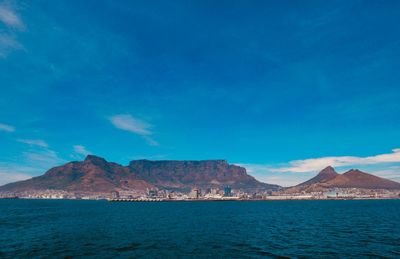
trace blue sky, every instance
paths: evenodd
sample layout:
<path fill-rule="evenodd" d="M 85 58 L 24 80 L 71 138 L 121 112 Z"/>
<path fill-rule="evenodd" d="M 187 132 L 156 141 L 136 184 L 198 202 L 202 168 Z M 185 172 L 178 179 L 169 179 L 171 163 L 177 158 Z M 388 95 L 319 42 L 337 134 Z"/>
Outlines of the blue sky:
<path fill-rule="evenodd" d="M 245 165 L 250 173 L 258 179 L 287 186 L 308 179 L 325 166 L 332 164 L 341 172 L 351 168 L 358 168 L 395 180 L 400 180 L 400 30 L 400 1 L 134 1 L 0 1 L 0 184 L 41 174 L 51 167 L 72 160 L 81 160 L 89 152 L 123 164 L 133 159 L 226 159 L 231 163 Z"/>

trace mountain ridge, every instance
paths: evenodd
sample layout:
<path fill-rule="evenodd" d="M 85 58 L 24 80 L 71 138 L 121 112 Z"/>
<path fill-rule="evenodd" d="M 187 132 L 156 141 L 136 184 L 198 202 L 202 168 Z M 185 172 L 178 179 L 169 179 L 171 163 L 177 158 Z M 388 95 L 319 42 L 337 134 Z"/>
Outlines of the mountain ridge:
<path fill-rule="evenodd" d="M 188 192 L 193 188 L 216 188 L 228 185 L 235 189 L 237 189 L 254 192 L 261 190 L 277 190 L 281 186 L 259 182 L 252 176 L 248 175 L 245 168 L 235 165 L 230 164 L 225 160 L 162 160 L 158 161 L 146 160 L 133 160 L 126 166 L 107 161 L 101 157 L 93 155 L 89 155 L 82 161 L 72 161 L 60 166 L 53 167 L 40 176 L 23 181 L 7 184 L 0 187 L 0 191 L 11 191 L 16 192 L 32 190 L 54 189 L 79 192 L 110 192 L 114 190 L 134 190 L 144 192 L 148 189 L 155 188 Z"/>
<path fill-rule="evenodd" d="M 328 166 L 322 170 L 314 177 L 305 182 L 301 183 L 295 186 L 303 186 L 312 184 L 317 183 L 326 182 L 333 179 L 338 176 L 338 174 L 332 166 Z"/>
<path fill-rule="evenodd" d="M 400 183 L 364 172 L 357 169 L 353 169 L 349 170 L 342 174 L 338 174 L 332 166 L 328 166 L 317 174 L 317 175 L 309 180 L 295 186 L 286 188 L 290 192 L 306 191 L 304 192 L 322 191 L 327 189 L 338 188 L 349 188 L 372 189 L 381 189 L 396 190 L 400 190 Z"/>

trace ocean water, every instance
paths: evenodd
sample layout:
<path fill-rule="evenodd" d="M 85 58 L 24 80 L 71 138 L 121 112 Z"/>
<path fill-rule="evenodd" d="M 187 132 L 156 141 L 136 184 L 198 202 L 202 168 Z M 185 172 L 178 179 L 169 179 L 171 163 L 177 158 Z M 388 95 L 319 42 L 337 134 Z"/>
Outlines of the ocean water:
<path fill-rule="evenodd" d="M 300 201 L 205 202 L 163 202 L 141 203 L 112 203 L 105 201 L 31 200 L 0 200 L 0 258 L 65 258 L 74 257 L 109 258 L 113 257 L 130 258 L 239 258 L 279 257 L 302 258 L 360 258 L 377 257 L 400 258 L 400 200 Z"/>

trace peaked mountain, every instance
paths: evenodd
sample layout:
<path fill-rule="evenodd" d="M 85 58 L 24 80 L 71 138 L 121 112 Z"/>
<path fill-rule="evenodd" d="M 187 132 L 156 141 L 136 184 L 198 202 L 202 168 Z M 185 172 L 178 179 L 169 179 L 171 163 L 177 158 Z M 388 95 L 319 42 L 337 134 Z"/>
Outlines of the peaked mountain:
<path fill-rule="evenodd" d="M 356 169 L 352 169 L 348 171 L 343 174 L 337 174 L 333 168 L 329 166 L 321 171 L 318 175 L 311 179 L 305 182 L 293 187 L 288 188 L 288 191 L 294 192 L 301 191 L 311 192 L 314 191 L 322 191 L 327 189 L 336 188 L 352 188 L 373 189 L 377 189 L 400 190 L 400 183 L 390 180 L 372 175 L 361 171 Z"/>
<path fill-rule="evenodd" d="M 27 180 L 8 184 L 0 187 L 0 191 L 19 192 L 26 191 L 51 189 L 78 192 L 94 192 L 101 193 L 110 192 L 114 190 L 134 190 L 143 192 L 147 189 L 157 187 L 163 189 L 171 189 L 186 192 L 195 187 L 205 188 L 220 187 L 228 185 L 235 189 L 239 189 L 247 191 L 268 190 L 274 190 L 279 188 L 279 186 L 266 184 L 258 181 L 247 173 L 245 168 L 229 164 L 223 160 L 187 161 L 157 161 L 141 160 L 131 161 L 128 166 L 123 166 L 112 162 L 108 162 L 103 158 L 91 155 L 88 155 L 84 161 L 80 161 L 70 162 L 64 165 L 55 167 L 47 171 L 44 175 Z"/>
<path fill-rule="evenodd" d="M 337 177 L 338 175 L 338 174 L 333 167 L 329 166 L 327 167 L 318 173 L 319 174 L 309 180 L 298 185 L 296 186 L 305 186 L 317 183 L 322 183 L 327 182 Z"/>
<path fill-rule="evenodd" d="M 64 165 L 55 167 L 47 171 L 44 175 L 23 181 L 8 184 L 0 187 L 0 191 L 10 191 L 17 192 L 21 191 L 40 190 L 51 189 L 81 192 L 109 192 L 117 188 L 124 189 L 132 189 L 145 190 L 154 186 L 142 180 L 136 178 L 136 176 L 129 171 L 129 169 L 118 164 L 106 161 L 105 159 L 91 155 L 88 155 L 84 161 L 78 162 L 71 162 Z"/>

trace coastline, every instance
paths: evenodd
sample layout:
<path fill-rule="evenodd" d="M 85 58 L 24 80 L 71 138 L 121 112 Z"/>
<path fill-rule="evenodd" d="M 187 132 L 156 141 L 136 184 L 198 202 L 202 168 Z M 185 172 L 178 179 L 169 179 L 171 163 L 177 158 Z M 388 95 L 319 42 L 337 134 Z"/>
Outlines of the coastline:
<path fill-rule="evenodd" d="M 0 200 L 52 200 L 75 201 L 105 201 L 113 203 L 139 202 L 145 202 L 149 203 L 158 202 L 257 202 L 264 201 L 262 202 L 281 201 L 321 201 L 354 200 L 400 200 L 400 197 L 393 197 L 371 198 L 326 198 L 320 199 L 310 198 L 306 199 L 302 198 L 280 199 L 180 199 L 182 200 L 176 199 L 76 199 L 56 198 L 58 199 L 52 198 L 32 198 L 16 197 L 11 198 L 0 198 Z"/>

